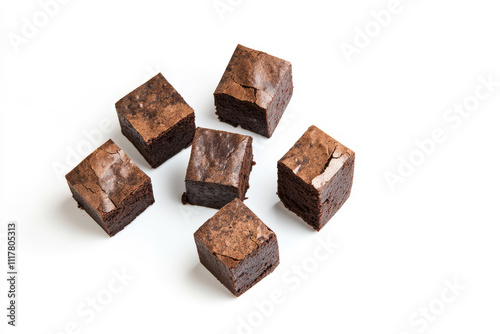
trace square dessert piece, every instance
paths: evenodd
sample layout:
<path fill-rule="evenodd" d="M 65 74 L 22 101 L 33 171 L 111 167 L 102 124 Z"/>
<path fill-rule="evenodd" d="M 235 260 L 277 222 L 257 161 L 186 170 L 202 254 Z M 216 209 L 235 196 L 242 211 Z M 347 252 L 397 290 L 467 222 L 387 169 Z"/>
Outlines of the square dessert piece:
<path fill-rule="evenodd" d="M 292 73 L 292 67 L 290 62 L 253 49 L 238 45 L 230 61 L 214 94 L 216 110 L 219 119 L 234 126 L 239 125 L 243 128 L 270 138 L 277 126 L 291 98 L 293 92 Z"/>
<path fill-rule="evenodd" d="M 195 115 L 193 110 L 167 80 L 160 73 L 118 101 L 115 106 L 117 111 L 122 133 L 130 140 L 150 165 L 155 168 L 191 144 L 195 130 Z"/>
<path fill-rule="evenodd" d="M 239 199 L 235 199 L 220 210 L 194 233 L 194 237 L 200 261 L 233 295 L 239 296 L 245 292 L 274 270 L 279 263 L 279 250 L 276 235 L 247 207 Z"/>
<path fill-rule="evenodd" d="M 316 127 L 312 125 L 295 144 L 278 162 L 278 195 L 284 206 L 296 214 L 318 231 L 328 222 L 350 196 L 353 179 L 355 156 L 354 152 Z"/>
<path fill-rule="evenodd" d="M 109 236 L 113 236 L 131 222 L 149 206 L 154 203 L 153 191 L 150 178 L 110 139 L 87 157 L 65 176 L 74 198 L 78 203 L 104 230 Z"/>
<path fill-rule="evenodd" d="M 252 142 L 252 137 L 233 133 L 203 128 L 197 128 L 194 138 L 185 180 L 186 190 L 182 197 L 183 204 L 199 205 L 219 209 L 236 198 L 243 201 L 249 186 L 249 176 L 253 165 Z"/>

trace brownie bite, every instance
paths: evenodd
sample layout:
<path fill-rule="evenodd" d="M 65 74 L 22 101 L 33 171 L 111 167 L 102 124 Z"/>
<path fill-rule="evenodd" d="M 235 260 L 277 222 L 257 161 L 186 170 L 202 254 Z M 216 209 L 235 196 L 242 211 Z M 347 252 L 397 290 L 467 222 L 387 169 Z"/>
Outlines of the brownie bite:
<path fill-rule="evenodd" d="M 341 207 L 350 195 L 353 179 L 355 156 L 354 152 L 315 126 L 311 126 L 295 144 L 278 162 L 278 195 L 284 206 L 296 214 L 318 231 L 326 224 Z"/>
<path fill-rule="evenodd" d="M 233 295 L 239 296 L 249 289 L 274 270 L 279 263 L 279 250 L 276 235 L 246 206 L 239 199 L 235 199 L 220 210 L 194 233 L 194 237 L 200 261 Z"/>
<path fill-rule="evenodd" d="M 243 128 L 270 138 L 277 126 L 291 98 L 293 92 L 292 73 L 292 67 L 290 62 L 253 49 L 238 45 L 230 61 L 214 94 L 216 110 L 219 119 L 234 126 L 239 125 Z"/>
<path fill-rule="evenodd" d="M 121 99 L 115 104 L 122 132 L 134 145 L 150 165 L 155 168 L 191 144 L 195 130 L 195 115 L 193 110 L 167 80 L 160 73 Z"/>
<path fill-rule="evenodd" d="M 65 177 L 74 198 L 80 206 L 100 225 L 109 236 L 113 236 L 120 231 L 131 222 L 149 206 L 154 203 L 153 191 L 150 178 L 110 139 L 87 157 L 71 171 Z"/>
<path fill-rule="evenodd" d="M 193 141 L 190 158 L 185 179 L 186 192 L 182 196 L 183 204 L 199 205 L 219 209 L 236 198 L 243 201 L 249 186 L 249 177 L 253 164 L 252 137 L 223 131 L 201 128 L 197 128 Z"/>

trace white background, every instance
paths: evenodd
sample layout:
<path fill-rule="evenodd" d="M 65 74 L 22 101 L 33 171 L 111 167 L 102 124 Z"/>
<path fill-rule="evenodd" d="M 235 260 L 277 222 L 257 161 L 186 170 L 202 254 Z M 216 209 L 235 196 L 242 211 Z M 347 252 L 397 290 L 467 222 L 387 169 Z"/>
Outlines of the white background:
<path fill-rule="evenodd" d="M 446 110 L 473 97 L 482 77 L 500 81 L 499 4 L 491 0 L 459 1 L 401 0 L 399 11 L 379 32 L 370 13 L 388 8 L 389 0 L 365 1 L 230 1 L 231 10 L 219 15 L 212 1 L 124 1 L 70 0 L 59 8 L 38 31 L 15 48 L 8 38 L 22 35 L 23 26 L 43 9 L 37 1 L 0 1 L 1 223 L 19 222 L 19 268 L 18 327 L 6 329 L 5 226 L 1 231 L 1 331 L 17 333 L 286 333 L 490 333 L 499 332 L 500 297 L 498 191 L 500 184 L 498 155 L 500 86 L 462 121 L 445 121 Z M 241 297 L 235 298 L 199 263 L 192 234 L 216 210 L 179 204 L 190 150 L 185 150 L 154 171 L 120 132 L 113 103 L 160 70 L 196 111 L 196 125 L 254 135 L 218 121 L 214 113 L 213 92 L 237 43 L 292 61 L 295 92 L 279 128 L 270 141 L 255 134 L 255 167 L 251 175 L 247 204 L 277 234 L 282 262 L 273 273 Z M 350 199 L 322 231 L 316 233 L 281 205 L 276 194 L 276 162 L 313 123 L 356 152 L 355 181 Z M 71 167 L 110 137 L 152 178 L 156 203 L 117 236 L 110 239 L 84 211 L 78 209 L 57 167 Z M 397 173 L 401 158 L 420 157 L 415 141 L 430 138 L 436 128 L 442 129 L 446 138 L 392 190 L 385 178 L 388 172 Z M 348 62 L 341 49 L 342 42 L 351 44 L 365 25 L 374 29 L 368 46 L 361 45 Z M 133 277 L 120 292 L 111 294 L 107 286 L 122 269 Z M 91 320 L 87 298 L 112 296 Z M 316 248 L 333 240 L 340 245 L 331 255 L 321 250 L 321 261 L 314 257 Z M 462 285 L 457 297 L 447 289 L 447 281 Z M 281 292 L 281 303 L 268 306 L 271 295 Z M 290 270 L 297 267 L 310 272 L 301 278 Z M 91 133 L 95 141 L 90 144 L 85 133 Z M 110 128 L 100 129 L 101 122 L 109 122 Z M 428 319 L 419 315 L 430 307 Z M 76 160 L 71 154 L 86 151 Z M 268 305 L 264 313 L 255 305 Z"/>

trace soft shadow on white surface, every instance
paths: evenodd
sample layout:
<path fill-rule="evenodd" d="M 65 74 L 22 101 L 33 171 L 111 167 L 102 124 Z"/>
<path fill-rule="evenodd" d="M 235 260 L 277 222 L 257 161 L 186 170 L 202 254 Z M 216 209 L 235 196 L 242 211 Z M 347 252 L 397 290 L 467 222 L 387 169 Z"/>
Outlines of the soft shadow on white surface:
<path fill-rule="evenodd" d="M 198 97 L 197 105 L 191 105 L 195 110 L 195 116 L 196 114 L 195 122 L 197 127 L 201 127 L 212 128 L 217 124 L 221 123 L 216 114 L 215 102 L 213 94 L 216 88 L 218 81 L 215 86 L 209 88 L 209 93 L 202 97 Z M 222 76 L 222 71 L 219 75 Z"/>
<path fill-rule="evenodd" d="M 62 222 L 68 226 L 69 228 L 79 232 L 87 234 L 92 235 L 97 238 L 101 238 L 105 239 L 109 238 L 107 235 L 97 223 L 82 209 L 78 208 L 77 202 L 69 195 L 60 203 L 59 211 L 62 216 Z"/>
<path fill-rule="evenodd" d="M 275 211 L 280 215 L 282 215 L 286 217 L 286 224 L 295 224 L 302 227 L 305 230 L 307 230 L 314 233 L 314 229 L 313 229 L 299 217 L 297 215 L 286 208 L 281 201 L 279 201 L 274 204 L 273 209 Z"/>
<path fill-rule="evenodd" d="M 170 197 L 170 198 L 177 202 L 180 202 L 182 195 L 185 191 L 185 187 L 184 180 L 186 175 L 187 163 L 176 163 L 171 169 L 166 177 L 167 177 L 167 184 L 166 188 Z M 183 150 L 191 151 L 191 146 Z M 182 151 L 178 153 L 184 153 Z"/>
<path fill-rule="evenodd" d="M 200 296 L 211 299 L 215 298 L 231 300 L 236 298 L 200 263 L 197 263 L 188 273 L 187 278 L 190 282 L 189 283 L 190 289 L 199 292 Z"/>

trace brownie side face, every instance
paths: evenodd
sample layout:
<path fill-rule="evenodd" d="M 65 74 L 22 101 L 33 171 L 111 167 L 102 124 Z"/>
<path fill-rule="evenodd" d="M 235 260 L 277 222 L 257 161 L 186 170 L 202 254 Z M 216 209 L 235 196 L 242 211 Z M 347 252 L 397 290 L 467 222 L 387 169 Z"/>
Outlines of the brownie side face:
<path fill-rule="evenodd" d="M 167 80 L 160 73 L 121 99 L 115 104 L 122 132 L 134 145 L 152 167 L 156 168 L 183 149 L 189 146 L 193 138 L 195 129 L 195 115 L 193 110 Z"/>
<path fill-rule="evenodd" d="M 253 164 L 252 141 L 251 137 L 223 131 L 201 128 L 197 128 L 193 141 L 185 180 L 186 190 L 182 197 L 182 203 L 187 204 L 199 205 L 219 209 L 236 198 L 243 201 L 249 186 L 249 177 Z"/>
<path fill-rule="evenodd" d="M 249 289 L 274 270 L 279 263 L 279 250 L 276 235 L 247 207 L 237 198 L 221 209 L 195 232 L 194 237 L 200 261 L 233 295 L 239 296 Z"/>
<path fill-rule="evenodd" d="M 350 196 L 353 180 L 355 156 L 354 152 L 316 127 L 312 125 L 295 144 L 278 162 L 278 195 L 284 206 L 296 214 L 318 231 L 332 218 Z"/>
<path fill-rule="evenodd" d="M 150 178 L 111 140 L 109 140 L 97 149 L 65 176 L 73 196 L 76 201 L 103 229 L 109 236 L 113 236 L 120 231 L 131 222 L 149 206 L 155 202 Z"/>
<path fill-rule="evenodd" d="M 239 125 L 243 128 L 267 137 L 271 137 L 289 102 L 293 93 L 292 68 L 290 62 L 238 44 L 214 94 L 216 113 L 220 120 L 235 126 Z"/>

